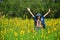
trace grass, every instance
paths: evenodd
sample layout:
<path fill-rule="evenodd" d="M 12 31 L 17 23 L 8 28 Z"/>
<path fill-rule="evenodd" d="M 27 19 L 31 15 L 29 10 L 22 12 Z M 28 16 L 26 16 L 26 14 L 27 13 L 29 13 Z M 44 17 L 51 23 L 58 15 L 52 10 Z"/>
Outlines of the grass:
<path fill-rule="evenodd" d="M 4 18 L 0 18 L 0 40 L 60 40 L 60 30 L 59 32 L 60 28 L 60 19 L 45 19 L 46 27 L 44 30 L 43 28 L 39 30 L 38 31 L 34 30 L 34 23 L 33 19 L 29 19 L 31 20 L 27 19 L 23 20 L 20 18 L 13 18 L 15 19 L 9 18 L 11 19 Z"/>

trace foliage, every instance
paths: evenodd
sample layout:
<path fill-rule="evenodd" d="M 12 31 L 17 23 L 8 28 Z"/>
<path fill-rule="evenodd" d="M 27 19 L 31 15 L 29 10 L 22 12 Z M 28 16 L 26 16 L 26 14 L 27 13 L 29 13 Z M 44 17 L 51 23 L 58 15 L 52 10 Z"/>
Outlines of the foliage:
<path fill-rule="evenodd" d="M 48 19 L 48 17 L 55 18 L 56 18 L 60 17 L 59 14 L 60 16 L 60 1 L 58 0 L 1 0 L 0 5 L 0 11 L 3 12 L 4 15 L 9 17 L 13 16 L 12 17 L 16 16 L 19 17 L 19 16 L 23 18 L 26 18 L 27 15 L 29 18 L 31 17 L 29 13 L 28 15 L 28 12 L 26 8 L 29 7 L 30 7 L 32 12 L 35 14 L 39 12 L 42 14 L 44 14 L 49 10 L 47 9 L 51 8 L 51 11 L 50 16 L 47 16 Z M 56 16 L 56 14 L 57 14 L 57 15 Z"/>

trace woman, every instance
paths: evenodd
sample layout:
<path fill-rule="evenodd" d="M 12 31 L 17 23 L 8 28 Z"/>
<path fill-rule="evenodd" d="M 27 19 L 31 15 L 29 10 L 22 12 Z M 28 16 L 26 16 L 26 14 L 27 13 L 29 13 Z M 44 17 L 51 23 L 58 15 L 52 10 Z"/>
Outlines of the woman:
<path fill-rule="evenodd" d="M 27 9 L 32 16 L 33 16 L 34 20 L 35 28 L 40 29 L 41 28 L 45 28 L 45 23 L 44 19 L 50 12 L 50 8 L 49 10 L 46 14 L 42 16 L 40 13 L 36 13 L 38 14 L 34 16 L 32 12 L 31 13 L 30 8 L 27 8 Z"/>

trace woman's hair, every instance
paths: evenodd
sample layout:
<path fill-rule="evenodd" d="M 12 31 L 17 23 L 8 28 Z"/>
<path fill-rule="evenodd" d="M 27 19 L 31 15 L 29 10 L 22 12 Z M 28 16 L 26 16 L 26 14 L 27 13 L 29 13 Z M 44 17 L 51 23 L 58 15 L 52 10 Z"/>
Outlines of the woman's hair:
<path fill-rule="evenodd" d="M 39 19 L 37 18 L 38 16 L 42 17 L 42 16 L 39 12 L 37 15 L 36 13 L 36 18 Z"/>

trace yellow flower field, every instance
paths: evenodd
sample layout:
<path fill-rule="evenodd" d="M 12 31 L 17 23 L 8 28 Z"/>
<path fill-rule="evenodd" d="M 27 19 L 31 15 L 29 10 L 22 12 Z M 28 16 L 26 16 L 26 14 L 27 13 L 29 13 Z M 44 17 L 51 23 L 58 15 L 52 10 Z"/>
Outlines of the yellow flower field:
<path fill-rule="evenodd" d="M 58 19 L 45 19 L 46 27 L 44 30 L 43 28 L 37 31 L 34 29 L 34 23 L 33 19 L 26 19 L 24 20 L 20 18 L 9 18 L 11 19 L 5 18 L 0 18 L 0 40 L 60 40 L 60 18 Z"/>

